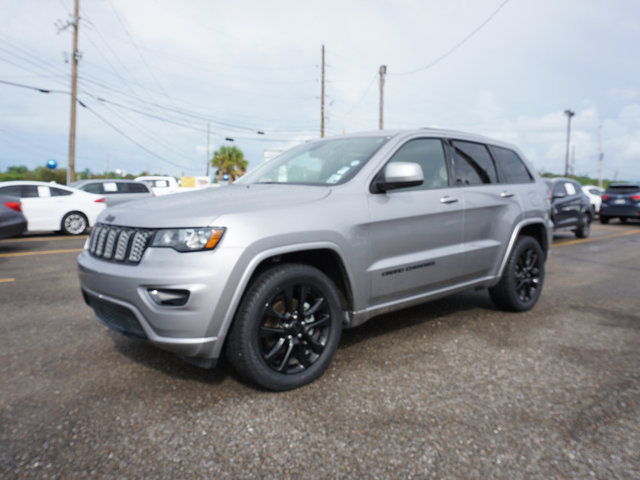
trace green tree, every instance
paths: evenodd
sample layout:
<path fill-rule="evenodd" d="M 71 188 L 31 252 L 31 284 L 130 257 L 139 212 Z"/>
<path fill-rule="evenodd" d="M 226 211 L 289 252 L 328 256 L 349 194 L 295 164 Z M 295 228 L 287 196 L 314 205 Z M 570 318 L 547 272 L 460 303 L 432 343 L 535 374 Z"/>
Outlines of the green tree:
<path fill-rule="evenodd" d="M 217 169 L 216 175 L 218 176 L 218 180 L 223 181 L 224 174 L 228 175 L 229 182 L 233 181 L 238 177 L 244 175 L 248 166 L 248 162 L 244 159 L 244 155 L 242 151 L 236 147 L 221 146 L 219 150 L 215 151 L 211 160 L 211 165 Z"/>

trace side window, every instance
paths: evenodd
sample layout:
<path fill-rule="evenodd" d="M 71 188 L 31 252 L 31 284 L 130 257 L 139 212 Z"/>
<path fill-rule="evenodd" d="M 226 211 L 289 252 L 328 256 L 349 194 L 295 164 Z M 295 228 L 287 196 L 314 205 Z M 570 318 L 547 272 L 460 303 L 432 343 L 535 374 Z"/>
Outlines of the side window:
<path fill-rule="evenodd" d="M 53 187 L 49 187 L 50 195 L 51 196 L 65 196 L 70 195 L 73 193 L 70 191 L 59 188 Z"/>
<path fill-rule="evenodd" d="M 389 162 L 408 162 L 417 163 L 421 166 L 424 178 L 423 184 L 415 187 L 408 187 L 401 190 L 416 189 L 431 189 L 448 187 L 449 183 L 445 154 L 441 139 L 426 138 L 412 140 L 403 145 L 393 156 Z"/>
<path fill-rule="evenodd" d="M 18 185 L 11 185 L 13 186 L 0 187 L 0 194 L 17 197 L 24 197 L 23 192 L 23 190 L 24 186 Z"/>
<path fill-rule="evenodd" d="M 490 146 L 490 150 L 495 160 L 501 183 L 528 183 L 533 182 L 533 178 L 521 158 L 513 151 L 502 147 Z"/>
<path fill-rule="evenodd" d="M 122 183 L 124 184 L 120 184 L 121 190 L 121 191 L 129 193 L 148 193 L 148 188 L 145 184 L 141 183 Z"/>
<path fill-rule="evenodd" d="M 455 180 L 458 185 L 473 185 L 491 183 L 496 183 L 497 179 L 496 170 L 492 159 L 485 145 L 476 143 L 461 141 L 451 141 L 455 152 L 454 163 Z"/>
<path fill-rule="evenodd" d="M 569 182 L 565 182 L 564 184 L 566 191 L 568 195 L 574 195 L 576 194 L 576 190 L 575 185 Z"/>
<path fill-rule="evenodd" d="M 554 185 L 552 194 L 555 196 L 560 195 L 565 195 L 566 193 L 563 182 L 558 182 Z"/>
<path fill-rule="evenodd" d="M 86 185 L 82 187 L 82 190 L 89 193 L 99 194 L 102 193 L 101 190 L 101 185 L 98 183 L 92 183 Z"/>

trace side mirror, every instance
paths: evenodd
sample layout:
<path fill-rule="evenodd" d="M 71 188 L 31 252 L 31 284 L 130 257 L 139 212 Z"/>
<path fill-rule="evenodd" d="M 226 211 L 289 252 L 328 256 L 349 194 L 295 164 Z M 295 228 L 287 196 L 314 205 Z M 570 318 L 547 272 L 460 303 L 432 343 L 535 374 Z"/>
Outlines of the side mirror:
<path fill-rule="evenodd" d="M 390 190 L 421 185 L 424 180 L 422 169 L 418 163 L 408 162 L 391 162 L 382 170 L 372 185 L 371 193 L 383 193 Z"/>

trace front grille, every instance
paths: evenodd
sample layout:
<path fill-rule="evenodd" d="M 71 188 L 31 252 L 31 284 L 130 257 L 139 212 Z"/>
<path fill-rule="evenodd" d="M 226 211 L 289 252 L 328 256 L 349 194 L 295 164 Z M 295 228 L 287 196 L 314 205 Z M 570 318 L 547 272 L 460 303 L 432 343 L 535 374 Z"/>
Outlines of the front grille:
<path fill-rule="evenodd" d="M 83 292 L 86 303 L 92 308 L 99 319 L 109 327 L 124 334 L 138 338 L 143 339 L 147 338 L 141 326 L 133 312 L 125 307 L 105 301 Z"/>
<path fill-rule="evenodd" d="M 109 261 L 131 264 L 138 264 L 142 258 L 145 251 L 153 234 L 152 230 L 113 226 L 102 224 L 96 224 L 92 230 L 89 240 L 89 253 L 94 257 Z"/>

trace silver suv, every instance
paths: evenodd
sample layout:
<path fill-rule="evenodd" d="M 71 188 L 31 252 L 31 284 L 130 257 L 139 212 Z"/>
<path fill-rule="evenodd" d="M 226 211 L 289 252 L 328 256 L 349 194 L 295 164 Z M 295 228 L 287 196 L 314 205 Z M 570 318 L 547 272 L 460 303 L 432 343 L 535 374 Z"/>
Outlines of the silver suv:
<path fill-rule="evenodd" d="M 292 389 L 313 381 L 327 369 L 340 341 L 342 328 L 355 327 L 375 316 L 471 288 L 486 287 L 495 303 L 504 310 L 521 311 L 532 308 L 540 296 L 552 228 L 547 187 L 515 147 L 488 139 L 457 132 L 426 130 L 369 133 L 330 138 L 301 145 L 261 164 L 232 185 L 136 202 L 104 211 L 78 259 L 81 287 L 85 300 L 105 325 L 173 352 L 198 365 L 212 367 L 223 353 L 240 375 L 271 391 Z"/>

